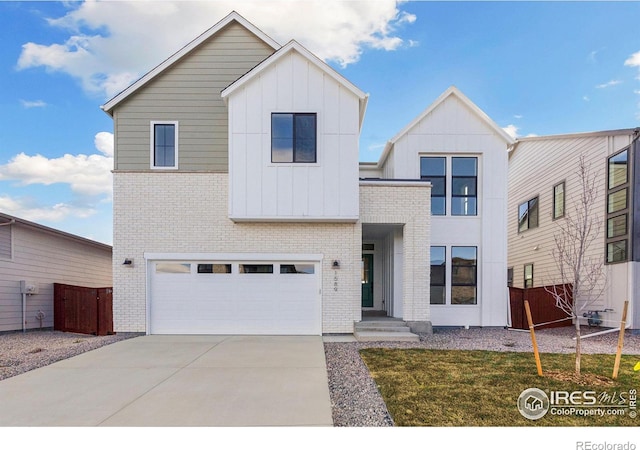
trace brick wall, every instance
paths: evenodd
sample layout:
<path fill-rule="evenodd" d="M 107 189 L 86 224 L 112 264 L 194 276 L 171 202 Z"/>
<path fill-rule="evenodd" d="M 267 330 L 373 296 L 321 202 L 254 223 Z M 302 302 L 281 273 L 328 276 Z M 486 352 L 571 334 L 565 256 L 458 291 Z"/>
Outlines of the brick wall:
<path fill-rule="evenodd" d="M 360 320 L 361 285 L 360 281 L 361 235 L 361 224 L 321 223 L 235 223 L 228 219 L 228 175 L 213 173 L 174 173 L 123 172 L 114 174 L 113 306 L 115 331 L 145 332 L 146 328 L 146 266 L 143 253 L 291 253 L 322 254 L 322 286 L 323 333 L 352 333 L 354 320 Z M 330 265 L 334 259 L 340 261 L 340 270 L 333 270 Z M 122 266 L 125 257 L 133 259 L 133 267 Z"/>

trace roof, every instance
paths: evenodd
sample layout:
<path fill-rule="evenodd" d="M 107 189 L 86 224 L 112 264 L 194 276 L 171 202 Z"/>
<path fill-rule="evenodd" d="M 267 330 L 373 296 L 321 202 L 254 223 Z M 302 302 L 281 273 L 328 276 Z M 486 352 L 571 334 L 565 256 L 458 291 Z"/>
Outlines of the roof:
<path fill-rule="evenodd" d="M 275 50 L 281 48 L 278 43 L 256 27 L 235 11 L 233 11 L 220 21 L 171 56 L 114 97 L 101 106 L 102 110 L 111 115 L 113 109 L 120 103 L 156 77 L 217 33 L 232 22 L 236 22 L 244 27 Z"/>
<path fill-rule="evenodd" d="M 268 68 L 279 61 L 286 55 L 294 51 L 301 55 L 323 72 L 358 97 L 360 102 L 360 110 L 359 125 L 362 126 L 369 96 L 315 55 L 295 40 L 291 41 L 279 49 L 274 53 L 222 91 L 221 95 L 224 101 L 237 90 L 258 76 Z"/>
<path fill-rule="evenodd" d="M 33 228 L 43 232 L 78 241 L 81 243 L 103 248 L 103 249 L 111 251 L 112 250 L 112 246 L 96 241 L 65 232 L 29 221 L 7 214 L 0 212 L 0 226 L 7 224 L 18 224 Z"/>
<path fill-rule="evenodd" d="M 397 141 L 419 123 L 423 119 L 437 108 L 441 104 L 445 102 L 450 96 L 454 96 L 469 108 L 474 114 L 500 137 L 504 140 L 507 145 L 513 145 L 516 141 L 501 128 L 483 111 L 467 97 L 455 86 L 451 86 L 442 94 L 429 106 L 411 122 L 392 138 L 387 143 L 377 164 L 382 166 Z"/>

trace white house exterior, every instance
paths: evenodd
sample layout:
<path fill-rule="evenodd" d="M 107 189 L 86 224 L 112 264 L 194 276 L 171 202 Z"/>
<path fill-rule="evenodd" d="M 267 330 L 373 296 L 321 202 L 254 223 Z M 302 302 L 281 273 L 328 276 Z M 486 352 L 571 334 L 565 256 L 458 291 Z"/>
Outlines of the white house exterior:
<path fill-rule="evenodd" d="M 391 141 L 380 163 L 358 164 L 358 140 L 369 96 L 293 40 L 282 47 L 237 14 L 231 14 L 104 105 L 102 109 L 114 118 L 115 146 L 114 189 L 114 330 L 159 334 L 350 334 L 368 309 L 406 321 L 415 330 L 429 330 L 432 322 L 437 325 L 506 326 L 506 155 L 511 139 L 455 88 L 449 90 L 417 120 Z M 429 155 L 445 158 L 448 164 L 474 162 L 476 174 L 463 180 L 449 176 L 446 182 L 475 188 L 464 200 L 474 203 L 475 215 L 432 217 L 431 179 L 420 174 L 420 158 Z M 474 282 L 463 286 L 442 285 L 444 304 L 432 305 L 431 250 L 436 245 L 461 254 L 453 268 L 450 255 L 446 262 L 446 280 L 454 269 Z M 463 293 L 465 304 L 455 305 Z M 489 165 L 494 176 L 485 175 Z"/>
<path fill-rule="evenodd" d="M 581 155 L 596 179 L 597 197 L 590 214 L 595 217 L 599 228 L 586 256 L 604 262 L 603 295 L 585 310 L 598 310 L 604 326 L 619 326 L 625 299 L 629 301 L 627 324 L 634 329 L 640 328 L 640 223 L 640 160 L 638 146 L 638 130 L 623 129 L 597 132 L 525 138 L 519 139 L 509 153 L 508 260 L 509 276 L 514 287 L 539 287 L 564 282 L 559 277 L 552 253 L 555 247 L 554 236 L 559 233 L 559 225 L 567 215 L 575 215 L 574 204 L 581 193 L 581 185 L 577 170 Z"/>
<path fill-rule="evenodd" d="M 430 249 L 421 249 L 421 257 L 431 262 L 430 297 L 430 320 L 434 326 L 505 326 L 508 322 L 506 275 L 507 250 L 506 244 L 507 163 L 508 147 L 513 144 L 513 139 L 455 87 L 451 87 L 423 112 L 388 142 L 378 163 L 360 163 L 360 176 L 364 178 L 430 180 L 432 185 L 430 232 Z M 363 225 L 363 243 L 377 244 L 378 230 Z M 382 308 L 387 294 L 378 289 L 374 293 L 374 309 Z"/>
<path fill-rule="evenodd" d="M 91 287 L 110 287 L 112 283 L 112 247 L 107 245 L 47 227 L 12 216 L 0 212 L 0 332 L 53 326 L 54 294 L 53 284 L 57 283 Z M 33 286 L 31 293 L 23 295 L 21 280 L 26 287 Z"/>

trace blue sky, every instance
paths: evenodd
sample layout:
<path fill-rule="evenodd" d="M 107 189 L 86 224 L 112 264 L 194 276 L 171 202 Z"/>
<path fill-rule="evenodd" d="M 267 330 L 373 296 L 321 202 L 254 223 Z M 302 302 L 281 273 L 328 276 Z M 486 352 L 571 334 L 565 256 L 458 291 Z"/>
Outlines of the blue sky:
<path fill-rule="evenodd" d="M 384 0 L 362 2 L 304 1 L 291 8 L 292 1 L 235 2 L 219 0 L 206 2 L 137 1 L 65 2 L 0 2 L 0 211 L 111 244 L 111 213 L 112 121 L 99 107 L 114 94 L 235 9 L 281 44 L 294 38 L 321 57 L 370 96 L 359 148 L 361 161 L 376 161 L 384 144 L 451 85 L 455 85 L 499 125 L 518 137 L 637 127 L 640 123 L 640 41 L 637 30 L 640 2 L 397 2 Z"/>

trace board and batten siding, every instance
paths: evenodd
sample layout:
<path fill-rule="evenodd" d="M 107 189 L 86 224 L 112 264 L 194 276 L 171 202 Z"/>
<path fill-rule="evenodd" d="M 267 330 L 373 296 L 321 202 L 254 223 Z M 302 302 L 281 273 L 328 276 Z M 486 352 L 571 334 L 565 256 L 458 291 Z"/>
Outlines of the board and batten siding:
<path fill-rule="evenodd" d="M 507 300 L 506 277 L 507 255 L 506 229 L 507 181 L 507 141 L 487 122 L 455 95 L 450 95 L 402 135 L 398 137 L 382 168 L 385 178 L 408 179 L 420 179 L 420 156 L 469 157 L 478 157 L 477 216 L 431 216 L 431 246 L 446 246 L 448 260 L 452 246 L 474 246 L 478 248 L 477 305 L 431 305 L 431 320 L 433 325 L 452 326 L 468 325 L 475 326 L 504 326 L 507 322 Z M 451 188 L 450 183 L 447 189 L 449 203 Z M 446 280 L 451 280 L 449 273 Z"/>
<path fill-rule="evenodd" d="M 508 248 L 508 266 L 513 268 L 513 286 L 524 288 L 524 265 L 533 264 L 533 287 L 539 287 L 563 282 L 559 276 L 559 272 L 552 253 L 555 247 L 554 236 L 560 232 L 559 224 L 562 219 L 553 220 L 553 186 L 565 182 L 565 215 L 575 215 L 575 202 L 580 197 L 581 183 L 577 172 L 581 154 L 596 177 L 597 197 L 591 211 L 598 227 L 597 234 L 586 255 L 602 262 L 605 258 L 607 157 L 630 144 L 632 135 L 624 134 L 599 134 L 573 135 L 524 139 L 518 143 L 509 158 Z M 605 293 L 599 301 L 591 305 L 590 309 L 605 308 L 614 308 L 620 313 L 629 283 L 626 264 L 613 264 L 605 266 L 607 285 Z M 538 227 L 518 232 L 518 205 L 536 197 L 538 198 Z"/>
<path fill-rule="evenodd" d="M 272 48 L 238 23 L 232 22 L 152 80 L 116 107 L 113 114 L 115 133 L 115 171 L 150 171 L 150 126 L 151 121 L 179 121 L 179 150 L 178 171 L 191 171 L 228 172 L 228 111 L 220 96 L 221 91 L 274 52 Z"/>
<path fill-rule="evenodd" d="M 40 327 L 40 322 L 36 317 L 39 310 L 45 313 L 42 327 L 53 327 L 53 283 L 59 283 L 91 287 L 110 287 L 112 283 L 112 251 L 110 246 L 76 239 L 28 226 L 18 222 L 12 225 L 0 227 L 0 230 L 11 229 L 13 250 L 11 258 L 0 258 L 0 331 L 22 330 L 22 296 L 20 292 L 20 280 L 33 281 L 38 284 L 39 293 L 27 296 L 27 304 L 26 325 L 28 329 Z"/>
<path fill-rule="evenodd" d="M 358 160 L 359 119 L 359 98 L 293 49 L 229 96 L 229 106 L 231 143 L 229 215 L 232 220 L 357 220 L 359 211 Z M 271 163 L 271 116 L 272 112 L 293 113 L 317 113 L 317 163 Z"/>

